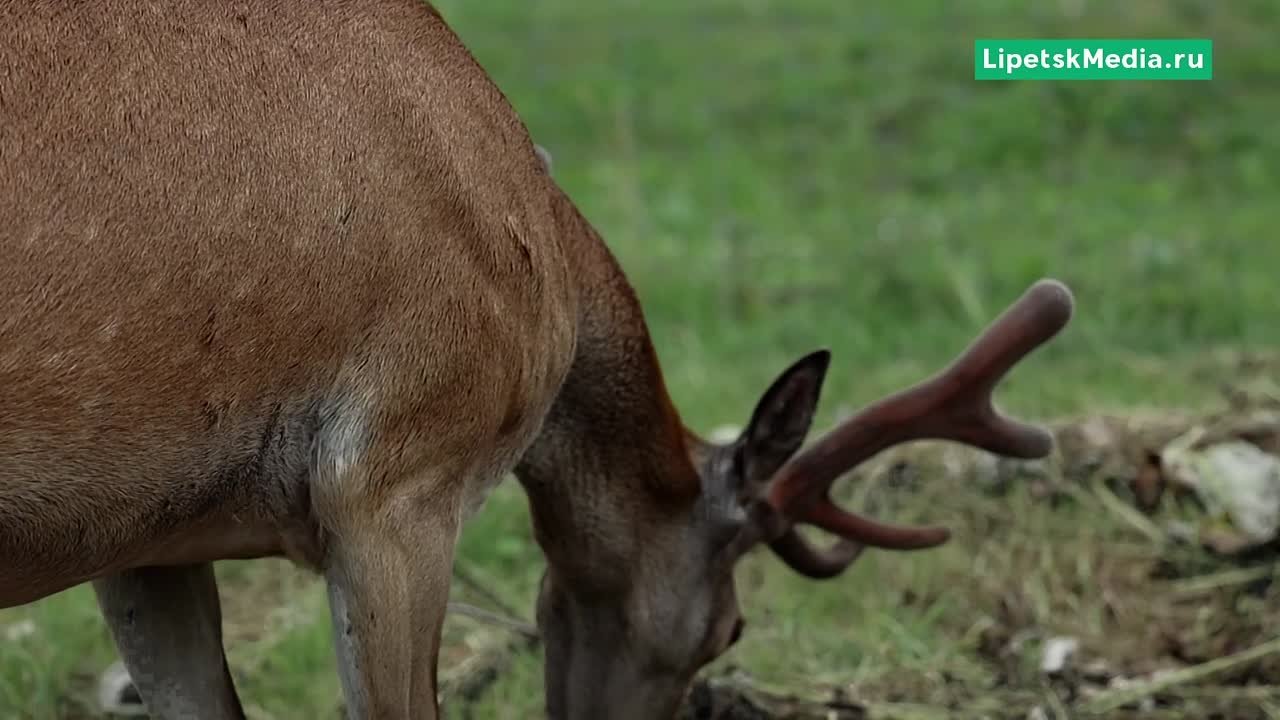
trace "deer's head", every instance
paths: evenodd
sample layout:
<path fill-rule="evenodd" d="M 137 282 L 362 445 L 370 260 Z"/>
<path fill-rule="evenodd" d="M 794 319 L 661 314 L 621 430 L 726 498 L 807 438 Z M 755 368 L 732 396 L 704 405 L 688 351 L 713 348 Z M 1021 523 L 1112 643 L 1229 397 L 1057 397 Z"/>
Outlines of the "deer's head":
<path fill-rule="evenodd" d="M 735 592 L 734 566 L 749 549 L 763 544 L 798 573 L 816 579 L 836 577 L 867 547 L 903 550 L 930 548 L 949 538 L 946 528 L 889 526 L 837 507 L 828 495 L 834 481 L 861 462 L 893 444 L 928 438 L 960 441 L 1004 456 L 1042 458 L 1052 449 L 1052 438 L 1046 430 L 1005 418 L 992 407 L 993 388 L 1014 364 L 1065 327 L 1074 306 L 1069 290 L 1055 281 L 1040 281 L 1004 313 L 968 350 L 934 378 L 873 404 L 801 451 L 812 421 L 830 356 L 825 350 L 808 355 L 783 372 L 763 394 L 742 434 L 730 443 L 709 443 L 683 430 L 663 444 L 630 446 L 625 426 L 582 429 L 603 432 L 598 442 L 613 449 L 613 454 L 571 454 L 560 462 L 578 463 L 578 471 L 608 477 L 574 491 L 598 493 L 578 508 L 570 531 L 567 517 L 535 500 L 535 523 L 550 561 L 538 602 L 538 619 L 545 644 L 547 709 L 554 719 L 672 717 L 696 672 L 735 644 L 745 625 Z M 647 476 L 664 473 L 696 473 L 695 492 L 681 499 L 644 489 L 664 485 Z M 816 548 L 795 531 L 801 522 L 820 528 L 839 538 L 831 547 Z M 685 457 L 671 460 L 676 447 Z"/>

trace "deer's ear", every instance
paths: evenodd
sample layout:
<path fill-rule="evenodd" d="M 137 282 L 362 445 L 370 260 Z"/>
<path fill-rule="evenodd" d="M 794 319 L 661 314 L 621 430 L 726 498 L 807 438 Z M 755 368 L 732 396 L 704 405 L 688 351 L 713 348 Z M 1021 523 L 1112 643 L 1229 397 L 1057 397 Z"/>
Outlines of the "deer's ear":
<path fill-rule="evenodd" d="M 830 354 L 828 350 L 819 350 L 801 358 L 780 374 L 760 399 L 747 426 L 739 440 L 739 448 L 743 478 L 747 488 L 753 488 L 766 481 L 802 446 L 812 424 L 824 380 L 829 366 Z"/>

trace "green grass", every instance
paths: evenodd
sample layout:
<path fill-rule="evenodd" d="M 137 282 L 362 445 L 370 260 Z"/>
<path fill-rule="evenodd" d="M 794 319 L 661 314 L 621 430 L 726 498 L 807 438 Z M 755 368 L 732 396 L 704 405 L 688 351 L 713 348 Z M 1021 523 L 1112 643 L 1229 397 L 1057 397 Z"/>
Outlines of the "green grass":
<path fill-rule="evenodd" d="M 1074 288 L 1079 306 L 1072 326 L 1009 379 L 1000 401 L 1014 411 L 1041 417 L 1138 408 L 1203 407 L 1237 369 L 1237 356 L 1280 349 L 1280 163 L 1279 6 L 1269 0 L 979 1 L 909 0 L 883 4 L 818 0 L 478 3 L 449 0 L 439 6 L 554 158 L 555 176 L 608 240 L 641 295 L 675 401 L 692 426 L 706 430 L 744 421 L 759 391 L 796 356 L 823 345 L 835 353 L 820 422 L 924 376 L 945 362 L 1039 276 L 1056 276 Z M 1017 492 L 996 501 L 947 486 L 897 510 L 906 517 L 956 520 L 957 540 L 939 552 L 907 555 L 872 554 L 840 580 L 816 585 L 789 574 L 768 556 L 752 557 L 739 573 L 749 633 L 725 661 L 782 686 L 844 685 L 881 701 L 950 703 L 957 716 L 989 714 L 999 671 L 978 650 L 991 627 L 1011 625 L 1075 633 L 1119 661 L 1138 666 L 1150 645 L 1101 645 L 1120 625 L 1162 622 L 1124 593 L 1148 592 L 1134 574 L 1157 561 L 1139 537 L 1085 501 L 1057 510 Z M 232 657 L 244 696 L 256 718 L 333 717 L 339 701 L 321 589 L 279 562 L 222 566 Z M 974 37 L 1210 37 L 1216 42 L 1213 82 L 983 83 L 971 79 Z M 30 618 L 36 634 L 0 644 L 0 717 L 89 717 L 93 677 L 113 656 L 88 590 L 80 588 L 29 607 L 0 612 L 0 631 Z M 508 482 L 466 530 L 460 559 L 527 609 L 541 561 L 530 541 L 524 499 Z M 539 661 L 526 655 L 475 703 L 451 708 L 475 718 L 535 717 L 540 705 Z M 1026 668 L 1013 668 L 1030 700 L 1043 697 Z M 1236 617 L 1235 595 L 1204 605 Z"/>

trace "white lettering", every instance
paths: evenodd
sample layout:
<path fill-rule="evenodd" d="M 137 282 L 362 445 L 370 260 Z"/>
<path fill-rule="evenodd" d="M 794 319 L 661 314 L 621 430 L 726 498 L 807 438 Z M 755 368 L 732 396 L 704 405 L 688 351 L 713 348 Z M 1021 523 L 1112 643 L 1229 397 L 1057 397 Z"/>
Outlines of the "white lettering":
<path fill-rule="evenodd" d="M 1005 75 L 1015 75 L 1024 70 L 1049 69 L 1122 69 L 1132 71 L 1157 71 L 1187 68 L 1202 70 L 1206 67 L 1205 53 L 1182 52 L 1165 55 L 1150 51 L 1143 47 L 1132 47 L 1122 52 L 1109 52 L 1103 48 L 1063 48 L 1058 52 L 1043 49 L 1026 52 L 1009 52 L 1003 48 L 983 47 L 980 66 L 987 70 L 1002 70 Z"/>

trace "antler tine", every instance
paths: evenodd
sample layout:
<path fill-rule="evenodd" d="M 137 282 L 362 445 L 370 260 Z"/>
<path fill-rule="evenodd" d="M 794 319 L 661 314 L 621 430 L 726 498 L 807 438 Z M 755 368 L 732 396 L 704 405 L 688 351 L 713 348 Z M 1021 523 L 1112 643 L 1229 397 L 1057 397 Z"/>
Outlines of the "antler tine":
<path fill-rule="evenodd" d="M 770 549 L 788 565 L 804 576 L 814 579 L 828 579 L 839 575 L 859 556 L 866 546 L 843 538 L 838 539 L 827 549 L 819 550 L 802 538 L 794 528 L 790 528 L 770 543 Z"/>
<path fill-rule="evenodd" d="M 1070 320 L 1074 303 L 1070 291 L 1058 281 L 1042 280 L 1033 285 L 955 360 L 931 379 L 872 404 L 793 457 L 774 477 L 766 501 L 780 519 L 768 533 L 773 551 L 800 572 L 822 578 L 837 574 L 856 558 L 861 545 L 895 549 L 918 549 L 942 544 L 950 533 L 942 527 L 905 527 L 883 524 L 837 507 L 828 497 L 829 487 L 846 471 L 886 448 L 906 441 L 931 438 L 959 441 L 1003 455 L 1024 458 L 1044 457 L 1052 449 L 1052 437 L 1045 429 L 1001 416 L 992 403 L 992 391 L 1009 370 L 1029 353 L 1056 335 Z M 794 531 L 795 522 L 807 522 L 844 538 L 826 551 L 813 548 Z"/>

